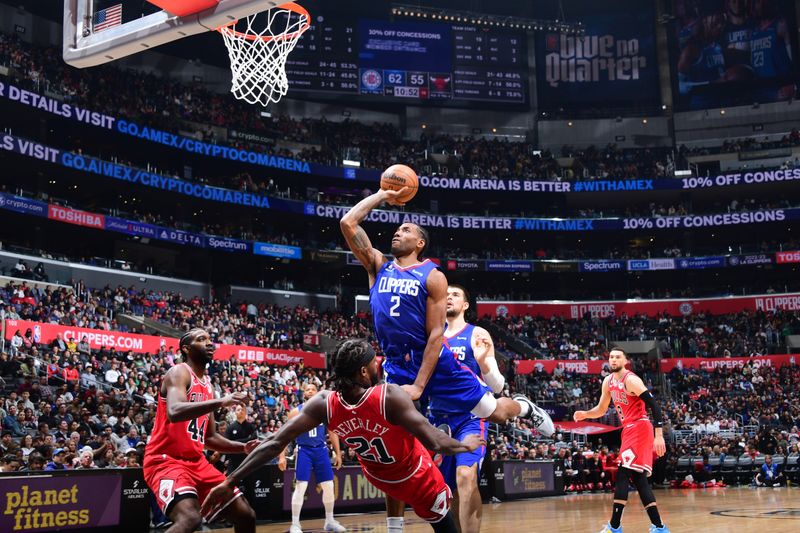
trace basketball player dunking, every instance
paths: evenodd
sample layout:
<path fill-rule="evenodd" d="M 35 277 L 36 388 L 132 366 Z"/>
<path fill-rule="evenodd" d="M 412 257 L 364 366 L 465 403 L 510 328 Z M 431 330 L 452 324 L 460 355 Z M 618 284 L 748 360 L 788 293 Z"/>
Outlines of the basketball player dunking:
<path fill-rule="evenodd" d="M 238 483 L 250 473 L 280 453 L 291 440 L 323 424 L 332 430 L 349 448 L 353 449 L 366 476 L 374 486 L 397 499 L 409 503 L 419 517 L 429 522 L 436 533 L 457 533 L 456 526 L 450 508 L 451 493 L 440 472 L 434 465 L 428 450 L 448 455 L 463 452 L 469 452 L 486 445 L 478 436 L 472 434 L 460 442 L 437 430 L 417 411 L 407 394 L 395 385 L 379 384 L 378 362 L 374 352 L 367 342 L 362 340 L 346 340 L 337 346 L 330 360 L 332 391 L 323 390 L 310 399 L 296 417 L 292 418 L 274 435 L 256 448 L 224 482 L 212 490 L 206 499 L 203 509 L 210 509 L 231 498 Z"/>
<path fill-rule="evenodd" d="M 517 416 L 529 416 L 539 431 L 549 437 L 555 429 L 549 415 L 524 396 L 495 399 L 488 387 L 472 372 L 461 364 L 449 348 L 443 344 L 446 315 L 447 282 L 445 276 L 431 260 L 421 258 L 430 243 L 429 233 L 421 226 L 405 222 L 395 231 L 391 243 L 391 252 L 395 259 L 391 262 L 378 250 L 374 248 L 361 224 L 372 210 L 385 202 L 401 206 L 397 199 L 407 192 L 404 188 L 398 191 L 381 190 L 365 198 L 350 210 L 340 221 L 340 227 L 351 250 L 367 271 L 375 333 L 385 357 L 383 368 L 386 382 L 400 385 L 415 401 L 424 395 L 435 399 L 439 406 L 451 408 L 454 412 L 471 413 L 478 418 L 500 423 Z M 397 533 L 403 530 L 403 503 L 387 498 L 387 524 L 389 533 Z"/>
<path fill-rule="evenodd" d="M 600 400 L 597 405 L 589 411 L 575 411 L 573 420 L 580 421 L 590 418 L 598 418 L 605 415 L 612 400 L 623 427 L 619 458 L 621 462 L 616 478 L 612 515 L 610 522 L 604 526 L 600 533 L 622 533 L 621 517 L 628 498 L 629 480 L 636 487 L 643 505 L 652 523 L 649 533 L 669 533 L 668 528 L 662 523 L 652 489 L 646 479 L 652 474 L 653 450 L 660 457 L 664 455 L 666 448 L 662 433 L 662 415 L 660 407 L 641 379 L 625 368 L 627 357 L 622 349 L 612 349 L 609 355 L 609 364 L 612 373 L 603 380 Z M 653 413 L 653 424 L 647 417 L 647 406 Z"/>
<path fill-rule="evenodd" d="M 217 505 L 204 507 L 205 511 L 201 516 L 200 507 L 211 488 L 225 479 L 224 475 L 208 462 L 203 453 L 204 447 L 226 454 L 247 453 L 259 445 L 256 440 L 243 443 L 231 441 L 217 433 L 213 412 L 218 408 L 245 405 L 247 393 L 239 392 L 216 399 L 205 366 L 213 359 L 214 345 L 206 330 L 195 328 L 184 334 L 179 341 L 179 349 L 187 362 L 172 367 L 163 378 L 158 399 L 155 424 L 144 454 L 144 474 L 146 482 L 157 497 L 158 504 L 173 523 L 168 533 L 191 532 L 199 527 L 204 516 L 209 522 L 220 516 L 232 522 L 236 533 L 255 532 L 255 514 L 237 487 L 226 499 L 219 501 Z"/>
<path fill-rule="evenodd" d="M 458 358 L 461 363 L 483 379 L 495 394 L 502 393 L 505 379 L 498 369 L 491 337 L 485 329 L 465 322 L 465 313 L 469 308 L 469 295 L 465 288 L 451 283 L 447 291 L 446 312 L 447 322 L 444 334 L 445 344 Z M 454 494 L 454 504 L 461 533 L 476 533 L 480 531 L 482 512 L 482 503 L 478 485 L 478 478 L 486 450 L 485 446 L 474 451 L 443 458 L 440 468 L 445 480 Z M 441 406 L 434 396 L 429 405 L 432 414 L 431 421 L 434 426 L 446 425 L 454 438 L 461 439 L 472 434 L 486 438 L 486 423 L 469 412 L 455 411 L 447 405 Z"/>

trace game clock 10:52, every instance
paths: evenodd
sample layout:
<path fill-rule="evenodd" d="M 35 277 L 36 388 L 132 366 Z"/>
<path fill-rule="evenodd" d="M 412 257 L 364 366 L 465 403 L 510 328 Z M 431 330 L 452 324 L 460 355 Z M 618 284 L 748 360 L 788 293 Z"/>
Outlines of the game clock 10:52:
<path fill-rule="evenodd" d="M 384 95 L 402 98 L 408 98 L 427 99 L 429 96 L 428 83 L 428 75 L 424 72 L 397 70 L 384 70 L 385 86 Z"/>

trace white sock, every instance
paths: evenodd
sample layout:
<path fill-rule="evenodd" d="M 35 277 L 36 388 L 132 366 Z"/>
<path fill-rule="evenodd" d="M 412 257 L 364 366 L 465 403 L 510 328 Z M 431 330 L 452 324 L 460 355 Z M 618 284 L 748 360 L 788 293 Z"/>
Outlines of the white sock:
<path fill-rule="evenodd" d="M 404 526 L 404 517 L 387 517 L 387 533 L 402 533 Z"/>
<path fill-rule="evenodd" d="M 530 413 L 530 407 L 528 403 L 520 400 L 513 400 L 516 401 L 521 408 L 520 414 L 518 416 L 524 417 L 529 415 Z"/>
<path fill-rule="evenodd" d="M 297 481 L 292 496 L 291 504 L 292 510 L 292 524 L 299 526 L 300 524 L 299 519 L 304 500 L 304 496 L 308 485 L 308 481 Z"/>
<path fill-rule="evenodd" d="M 330 523 L 334 521 L 334 499 L 335 501 L 333 481 L 327 481 L 320 483 L 322 490 L 322 500 L 325 510 L 326 523 Z"/>

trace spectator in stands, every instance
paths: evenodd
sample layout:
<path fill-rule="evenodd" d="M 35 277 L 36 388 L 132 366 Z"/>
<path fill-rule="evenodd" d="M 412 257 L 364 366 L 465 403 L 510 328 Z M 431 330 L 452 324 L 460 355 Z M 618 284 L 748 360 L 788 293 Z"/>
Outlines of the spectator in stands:
<path fill-rule="evenodd" d="M 58 448 L 53 451 L 52 460 L 46 465 L 45 470 L 49 471 L 58 470 L 65 470 L 68 468 L 64 462 L 66 454 L 66 450 L 63 448 Z"/>
<path fill-rule="evenodd" d="M 130 447 L 127 437 L 125 434 L 125 428 L 121 423 L 115 426 L 114 432 L 111 437 L 111 440 L 115 448 L 116 449 L 124 454 Z"/>
<path fill-rule="evenodd" d="M 21 464 L 20 460 L 16 455 L 10 454 L 6 454 L 3 458 L 0 464 L 0 471 L 5 472 L 16 472 L 20 470 Z"/>
<path fill-rule="evenodd" d="M 29 268 L 25 262 L 20 258 L 14 267 L 15 276 L 20 278 L 24 278 L 28 277 Z"/>
<path fill-rule="evenodd" d="M 74 468 L 83 470 L 86 469 L 96 469 L 97 467 L 94 462 L 93 450 L 87 446 L 80 450 L 78 457 L 75 461 L 75 465 Z"/>
<path fill-rule="evenodd" d="M 45 460 L 41 453 L 34 452 L 29 455 L 27 466 L 23 471 L 44 471 Z"/>
<path fill-rule="evenodd" d="M 33 270 L 33 279 L 37 281 L 42 281 L 47 282 L 50 280 L 46 274 L 44 266 L 42 262 L 39 262 Z"/>
<path fill-rule="evenodd" d="M 22 453 L 22 459 L 24 463 L 27 463 L 29 455 L 35 451 L 33 443 L 33 438 L 30 434 L 26 434 L 21 440 L 20 449 Z"/>
<path fill-rule="evenodd" d="M 11 340 L 10 345 L 10 351 L 12 356 L 16 356 L 19 351 L 23 346 L 23 338 L 20 331 L 16 330 Z"/>
<path fill-rule="evenodd" d="M 783 473 L 778 465 L 774 463 L 772 455 L 765 455 L 765 463 L 761 466 L 760 471 L 756 476 L 755 481 L 755 485 L 759 487 L 779 487 L 785 483 L 785 479 Z"/>
<path fill-rule="evenodd" d="M 245 443 L 258 437 L 255 425 L 248 420 L 247 412 L 247 408 L 238 404 L 235 408 L 235 419 L 227 428 L 225 435 L 226 438 L 232 441 Z M 227 461 L 227 474 L 238 468 L 245 456 L 238 454 L 232 454 L 226 457 Z"/>
<path fill-rule="evenodd" d="M 13 437 L 22 437 L 27 434 L 21 425 L 17 416 L 17 406 L 13 404 L 8 406 L 7 411 L 7 415 L 3 418 L 2 425 L 3 429 L 10 432 Z"/>

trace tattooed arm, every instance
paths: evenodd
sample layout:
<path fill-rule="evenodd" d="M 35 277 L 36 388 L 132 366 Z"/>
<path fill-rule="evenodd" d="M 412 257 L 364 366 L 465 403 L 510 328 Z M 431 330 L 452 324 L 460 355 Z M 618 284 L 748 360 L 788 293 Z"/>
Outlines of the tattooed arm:
<path fill-rule="evenodd" d="M 372 210 L 379 206 L 383 201 L 394 205 L 398 205 L 395 199 L 406 190 L 394 191 L 380 190 L 361 201 L 348 211 L 340 221 L 340 227 L 350 249 L 368 272 L 370 288 L 373 284 L 379 268 L 387 261 L 383 254 L 372 246 L 371 242 L 361 224 Z"/>

